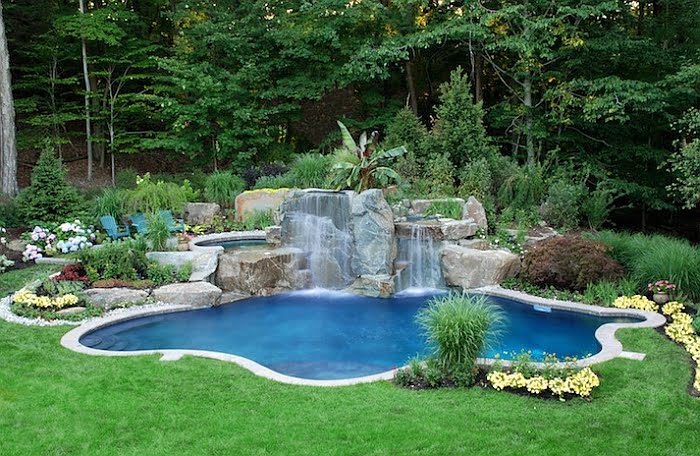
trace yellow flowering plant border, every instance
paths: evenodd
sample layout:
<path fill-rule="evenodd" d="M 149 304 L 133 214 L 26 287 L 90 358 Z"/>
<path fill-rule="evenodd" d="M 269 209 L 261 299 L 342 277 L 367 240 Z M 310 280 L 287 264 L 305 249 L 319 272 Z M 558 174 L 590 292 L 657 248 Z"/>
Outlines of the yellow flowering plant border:
<path fill-rule="evenodd" d="M 548 379 L 541 375 L 537 375 L 526 377 L 522 372 L 514 372 L 510 373 L 501 371 L 493 371 L 487 374 L 487 379 L 493 388 L 499 391 L 506 389 L 516 391 L 521 390 L 533 395 L 541 395 L 549 393 L 563 400 L 571 396 L 578 396 L 584 398 L 589 398 L 593 390 L 600 385 L 600 378 L 588 367 L 586 367 L 565 377 L 558 376 Z"/>
<path fill-rule="evenodd" d="M 75 306 L 80 301 L 79 297 L 73 294 L 67 294 L 60 296 L 53 297 L 45 296 L 40 296 L 33 292 L 25 288 L 24 288 L 14 294 L 12 303 L 28 305 L 38 309 L 50 309 L 59 310 L 66 307 Z"/>

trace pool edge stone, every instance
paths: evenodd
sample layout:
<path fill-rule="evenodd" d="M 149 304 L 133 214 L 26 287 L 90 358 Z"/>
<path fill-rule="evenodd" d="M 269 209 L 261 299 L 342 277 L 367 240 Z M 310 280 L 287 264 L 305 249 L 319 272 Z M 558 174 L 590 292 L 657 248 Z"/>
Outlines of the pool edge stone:
<path fill-rule="evenodd" d="M 325 387 L 345 386 L 393 379 L 396 369 L 368 376 L 337 380 L 314 380 L 288 376 L 272 370 L 244 357 L 226 353 L 202 350 L 167 349 L 129 351 L 120 352 L 94 349 L 83 345 L 78 341 L 83 335 L 105 326 L 139 317 L 192 310 L 203 308 L 186 305 L 162 305 L 158 307 L 122 309 L 125 311 L 92 319 L 68 331 L 61 339 L 62 346 L 76 352 L 96 356 L 132 356 L 161 354 L 161 361 L 176 361 L 185 356 L 194 356 L 228 362 L 232 362 L 250 371 L 255 375 L 286 384 Z M 606 323 L 598 328 L 595 335 L 602 347 L 599 352 L 591 356 L 577 361 L 575 365 L 585 367 L 619 357 L 629 359 L 643 359 L 644 354 L 624 351 L 622 344 L 615 337 L 616 330 L 624 328 L 654 328 L 663 325 L 666 321 L 662 314 L 631 309 L 608 308 L 566 301 L 553 300 L 534 296 L 496 286 L 489 286 L 467 291 L 498 297 L 503 297 L 531 305 L 544 305 L 555 309 L 572 311 L 593 315 L 615 317 L 613 316 L 644 318 L 643 321 L 632 323 Z M 478 358 L 478 364 L 487 367 L 498 361 L 487 358 Z M 498 360 L 503 365 L 508 366 L 508 361 Z"/>

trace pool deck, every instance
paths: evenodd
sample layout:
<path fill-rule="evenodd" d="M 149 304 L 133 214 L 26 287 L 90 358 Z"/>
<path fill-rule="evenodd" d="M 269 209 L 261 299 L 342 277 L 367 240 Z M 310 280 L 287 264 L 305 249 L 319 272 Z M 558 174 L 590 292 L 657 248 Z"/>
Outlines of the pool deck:
<path fill-rule="evenodd" d="M 80 338 L 84 335 L 99 328 L 123 321 L 145 316 L 192 310 L 197 307 L 187 306 L 162 305 L 158 307 L 122 309 L 121 312 L 90 320 L 66 333 L 61 340 L 61 344 L 68 349 L 81 353 L 98 356 L 116 356 L 161 355 L 161 361 L 176 361 L 185 356 L 195 356 L 235 363 L 249 370 L 256 375 L 287 384 L 330 387 L 351 385 L 393 379 L 396 369 L 368 376 L 337 380 L 314 380 L 288 376 L 272 370 L 244 357 L 226 353 L 200 350 L 176 349 L 165 349 L 130 351 L 116 351 L 100 350 L 81 345 Z M 666 320 L 660 313 L 628 309 L 607 308 L 566 301 L 562 301 L 542 298 L 511 290 L 504 289 L 498 286 L 490 286 L 468 291 L 482 294 L 510 299 L 528 304 L 544 306 L 554 309 L 565 310 L 606 317 L 630 317 L 643 319 L 643 321 L 631 323 L 607 323 L 599 327 L 595 336 L 603 348 L 595 355 L 576 361 L 575 365 L 582 367 L 602 362 L 619 357 L 628 359 L 643 360 L 645 354 L 625 351 L 622 345 L 615 337 L 616 330 L 623 328 L 654 328 L 664 324 Z M 489 366 L 497 360 L 479 357 L 477 361 L 480 366 Z M 511 363 L 506 360 L 498 360 L 503 365 L 507 367 Z"/>

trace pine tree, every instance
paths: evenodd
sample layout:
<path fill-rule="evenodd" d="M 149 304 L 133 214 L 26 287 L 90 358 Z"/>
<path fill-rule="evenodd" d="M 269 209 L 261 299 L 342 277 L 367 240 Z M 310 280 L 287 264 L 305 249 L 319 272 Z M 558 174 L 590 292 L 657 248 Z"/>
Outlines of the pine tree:
<path fill-rule="evenodd" d="M 25 223 L 48 222 L 63 222 L 74 215 L 80 206 L 80 198 L 75 188 L 66 181 L 66 171 L 62 161 L 56 157 L 52 148 L 47 147 L 42 153 L 37 164 L 33 169 L 30 186 L 21 191 L 17 199 L 17 208 L 19 216 Z"/>

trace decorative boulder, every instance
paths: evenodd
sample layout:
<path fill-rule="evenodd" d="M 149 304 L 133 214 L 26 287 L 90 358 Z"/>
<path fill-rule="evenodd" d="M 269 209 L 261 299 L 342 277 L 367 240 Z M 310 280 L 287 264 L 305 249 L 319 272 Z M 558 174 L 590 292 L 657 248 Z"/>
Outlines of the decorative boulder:
<path fill-rule="evenodd" d="M 192 252 L 151 252 L 147 253 L 147 258 L 163 265 L 172 265 L 179 268 L 188 263 L 192 265 L 192 273 L 189 280 L 190 282 L 205 281 L 210 281 L 217 269 L 218 261 L 218 250 L 211 252 L 204 250 L 199 250 Z"/>
<path fill-rule="evenodd" d="M 279 223 L 279 211 L 280 207 L 291 190 L 289 189 L 261 189 L 245 191 L 236 197 L 235 203 L 236 221 L 240 222 L 245 220 L 249 216 L 257 212 L 272 212 L 274 221 Z"/>
<path fill-rule="evenodd" d="M 56 314 L 60 316 L 71 316 L 80 314 L 86 310 L 86 309 L 87 308 L 78 306 L 76 307 L 71 307 L 63 309 L 57 311 Z"/>
<path fill-rule="evenodd" d="M 215 203 L 198 203 L 188 203 L 185 208 L 185 222 L 190 225 L 206 224 L 210 224 L 214 221 L 214 216 L 220 212 L 220 206 Z"/>
<path fill-rule="evenodd" d="M 282 244 L 282 229 L 280 225 L 276 225 L 265 228 L 265 234 L 266 240 L 269 244 L 277 246 Z"/>
<path fill-rule="evenodd" d="M 190 283 L 177 283 L 160 287 L 153 290 L 152 296 L 157 301 L 171 304 L 197 306 L 195 307 L 213 306 L 218 304 L 222 294 L 222 290 L 210 283 L 206 282 L 192 282 Z"/>
<path fill-rule="evenodd" d="M 386 298 L 390 297 L 394 291 L 394 281 L 392 277 L 388 275 L 363 275 L 365 276 L 358 277 L 347 290 L 352 293 L 366 296 Z"/>
<path fill-rule="evenodd" d="M 459 240 L 472 237 L 477 233 L 479 226 L 471 219 L 464 220 L 447 221 L 442 224 L 441 228 L 443 235 L 442 239 L 449 240 Z"/>
<path fill-rule="evenodd" d="M 235 291 L 251 295 L 267 295 L 301 288 L 305 285 L 300 277 L 299 269 L 302 264 L 303 254 L 301 250 L 296 248 L 287 247 L 269 250 L 241 250 L 224 253 L 220 259 L 215 282 L 225 291 Z"/>
<path fill-rule="evenodd" d="M 378 275 L 391 274 L 393 261 L 396 255 L 396 247 L 394 241 L 394 226 L 392 209 L 387 203 L 381 190 L 377 189 L 371 189 L 352 197 L 351 206 L 355 250 L 352 259 L 352 268 L 355 276 L 368 275 Z"/>
<path fill-rule="evenodd" d="M 463 219 L 472 219 L 480 229 L 484 230 L 488 230 L 488 224 L 485 210 L 482 204 L 474 197 L 470 196 L 464 205 Z"/>
<path fill-rule="evenodd" d="M 520 266 L 520 260 L 518 256 L 505 250 L 481 250 L 455 245 L 448 245 L 443 248 L 442 255 L 442 264 L 445 281 L 448 286 L 458 286 L 466 289 L 498 284 L 507 278 L 513 277 L 518 273 Z"/>
<path fill-rule="evenodd" d="M 122 307 L 128 305 L 135 305 L 143 303 L 149 296 L 146 291 L 127 288 L 96 288 L 89 289 L 84 292 L 87 302 L 97 307 L 107 310 L 118 307 Z"/>
<path fill-rule="evenodd" d="M 491 248 L 490 243 L 485 239 L 462 239 L 457 242 L 457 244 L 463 247 L 480 250 L 490 250 Z"/>

